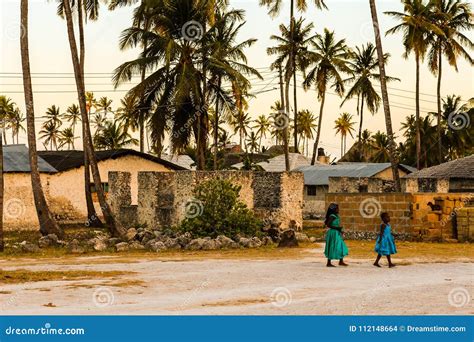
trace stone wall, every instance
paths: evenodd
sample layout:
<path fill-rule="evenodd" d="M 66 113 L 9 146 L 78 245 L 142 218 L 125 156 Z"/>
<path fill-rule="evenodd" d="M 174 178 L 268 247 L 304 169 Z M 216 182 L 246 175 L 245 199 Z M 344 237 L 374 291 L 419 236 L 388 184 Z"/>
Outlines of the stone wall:
<path fill-rule="evenodd" d="M 401 178 L 402 188 L 402 192 L 413 193 L 448 193 L 450 188 L 449 179 L 427 178 Z"/>
<path fill-rule="evenodd" d="M 192 197 L 195 186 L 209 179 L 226 179 L 241 187 L 240 199 L 261 218 L 281 222 L 282 227 L 296 226 L 302 227 L 303 188 L 304 184 L 303 174 L 298 172 L 282 173 L 231 171 L 205 172 L 189 171 L 179 171 L 174 173 L 164 172 L 138 172 L 138 205 L 134 209 L 132 195 L 130 189 L 131 175 L 126 172 L 109 172 L 109 201 L 114 212 L 124 224 L 134 225 L 143 224 L 148 226 L 161 228 L 175 226 L 181 222 L 190 211 L 199 211 L 200 204 Z"/>
<path fill-rule="evenodd" d="M 462 242 L 467 241 L 474 241 L 474 207 L 465 207 L 460 209 L 456 213 L 456 217 L 455 221 L 456 223 L 458 236 L 458 240 Z"/>
<path fill-rule="evenodd" d="M 381 178 L 365 177 L 329 177 L 329 193 L 379 193 L 394 192 L 394 181 Z"/>
<path fill-rule="evenodd" d="M 461 193 L 457 194 L 400 193 L 334 194 L 326 194 L 326 207 L 333 202 L 339 204 L 342 224 L 347 230 L 365 232 L 376 232 L 381 222 L 380 216 L 381 212 L 388 212 L 391 217 L 391 221 L 394 232 L 409 234 L 412 239 L 427 241 L 436 241 L 456 239 L 468 239 L 471 233 L 471 226 L 466 230 L 465 226 L 461 226 L 461 232 L 456 225 L 456 218 L 458 212 L 472 203 L 474 194 Z M 428 205 L 430 201 L 441 209 L 433 211 Z M 472 221 L 463 219 L 467 216 L 462 211 L 461 224 Z"/>

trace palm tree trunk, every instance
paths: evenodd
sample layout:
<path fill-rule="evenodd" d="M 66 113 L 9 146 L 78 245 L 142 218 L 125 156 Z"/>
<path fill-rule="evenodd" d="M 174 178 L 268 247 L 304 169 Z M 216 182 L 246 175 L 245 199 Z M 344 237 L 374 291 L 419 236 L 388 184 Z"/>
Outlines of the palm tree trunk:
<path fill-rule="evenodd" d="M 86 127 L 83 120 L 82 123 L 82 132 L 84 151 L 84 189 L 87 211 L 87 219 L 86 224 L 90 227 L 94 227 L 99 228 L 104 226 L 97 214 L 93 203 L 92 194 L 90 186 L 91 182 L 90 175 L 90 166 L 86 148 L 85 149 L 86 142 L 85 138 L 86 134 Z M 82 78 L 82 85 L 85 90 L 84 71 L 85 73 L 85 37 L 84 28 L 83 5 L 83 0 L 78 0 L 78 22 L 80 49 L 80 61 L 79 61 Z M 87 112 L 88 118 L 90 115 L 90 106 Z M 73 125 L 73 132 L 76 129 Z"/>
<path fill-rule="evenodd" d="M 417 53 L 416 58 L 416 114 L 416 158 L 417 168 L 421 170 L 421 142 L 420 119 L 420 58 Z"/>
<path fill-rule="evenodd" d="M 359 142 L 359 146 L 358 151 L 359 149 L 360 160 L 362 161 L 363 159 L 361 143 L 361 139 L 363 124 L 363 116 L 364 102 L 364 98 L 363 96 L 361 100 L 360 113 L 360 117 L 359 134 L 358 138 Z"/>
<path fill-rule="evenodd" d="M 294 137 L 295 150 L 295 153 L 298 153 L 298 118 L 297 99 L 297 76 L 296 71 L 295 69 L 293 76 L 294 83 L 293 87 L 294 93 Z"/>
<path fill-rule="evenodd" d="M 443 151 L 442 140 L 441 115 L 442 108 L 441 107 L 441 92 L 442 70 L 442 52 L 441 47 L 438 52 L 438 72 L 437 95 L 437 128 L 438 150 L 438 161 L 440 165 L 443 161 Z"/>
<path fill-rule="evenodd" d="M 38 159 L 36 146 L 34 106 L 29 55 L 28 28 L 28 0 L 21 0 L 21 32 L 20 36 L 21 58 L 23 77 L 23 84 L 26 110 L 27 128 L 27 134 L 29 150 L 29 162 L 30 162 L 32 189 L 40 228 L 40 232 L 44 235 L 55 234 L 60 238 L 64 236 L 62 230 L 52 216 L 47 204 L 43 190 L 38 165 Z"/>
<path fill-rule="evenodd" d="M 290 77 L 288 76 L 286 81 L 285 88 L 285 100 L 286 110 L 284 111 L 285 121 L 284 119 L 283 136 L 283 141 L 285 160 L 285 167 L 286 171 L 290 171 L 289 156 L 289 145 L 288 136 L 289 116 L 290 108 L 289 99 Z"/>
<path fill-rule="evenodd" d="M 341 132 L 341 145 L 340 149 L 341 155 L 341 159 L 343 156 L 343 136 Z"/>
<path fill-rule="evenodd" d="M 214 164 L 213 166 L 214 170 L 217 170 L 217 164 L 218 144 L 218 136 L 219 116 L 219 98 L 220 97 L 216 96 L 216 102 L 215 119 L 214 126 L 215 124 L 214 131 Z M 218 79 L 218 89 L 220 89 L 221 85 L 221 76 L 219 76 Z"/>
<path fill-rule="evenodd" d="M 4 243 L 3 222 L 3 213 L 4 193 L 4 182 L 3 161 L 3 146 L 1 138 L 0 141 L 0 252 L 4 252 Z"/>
<path fill-rule="evenodd" d="M 93 147 L 86 105 L 86 100 L 83 76 L 81 69 L 74 32 L 71 8 L 69 1 L 64 1 L 64 10 L 67 26 L 67 30 L 71 53 L 80 109 L 84 127 L 85 139 L 85 144 L 84 148 L 87 154 L 90 165 L 95 186 L 104 218 L 108 225 L 111 232 L 114 236 L 122 237 L 126 234 L 126 230 L 114 218 L 105 197 L 104 188 L 103 190 L 100 175 Z"/>
<path fill-rule="evenodd" d="M 395 189 L 397 192 L 401 192 L 401 185 L 398 166 L 398 161 L 396 155 L 396 146 L 393 131 L 391 117 L 389 100 L 387 87 L 383 48 L 380 33 L 380 28 L 377 15 L 375 0 L 369 0 L 374 31 L 379 65 L 381 89 L 384 110 L 386 127 L 387 134 L 389 141 L 388 151 L 391 164 L 393 179 L 395 183 Z"/>
<path fill-rule="evenodd" d="M 318 122 L 318 126 L 317 133 L 314 145 L 312 158 L 311 165 L 315 165 L 316 160 L 316 156 L 318 148 L 319 141 L 321 133 L 322 121 L 324 107 L 325 101 L 325 93 L 323 93 L 322 96 L 321 100 L 319 117 Z"/>

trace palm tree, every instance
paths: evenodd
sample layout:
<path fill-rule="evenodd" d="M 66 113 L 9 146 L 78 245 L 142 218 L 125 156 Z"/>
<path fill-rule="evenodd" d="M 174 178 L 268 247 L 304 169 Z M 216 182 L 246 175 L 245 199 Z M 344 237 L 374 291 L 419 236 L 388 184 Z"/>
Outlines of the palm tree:
<path fill-rule="evenodd" d="M 117 110 L 115 117 L 115 119 L 119 121 L 123 125 L 125 130 L 130 130 L 133 132 L 140 128 L 139 111 L 139 104 L 138 99 L 129 96 L 125 96 L 121 101 L 121 106 Z M 141 145 L 141 138 L 140 143 Z"/>
<path fill-rule="evenodd" d="M 256 133 L 259 138 L 259 149 L 261 149 L 262 139 L 262 138 L 266 138 L 266 134 L 270 132 L 271 122 L 265 115 L 260 115 L 255 121 L 254 119 L 255 125 L 253 128 L 257 129 Z"/>
<path fill-rule="evenodd" d="M 15 143 L 15 136 L 17 145 L 19 142 L 19 134 L 22 130 L 24 132 L 26 131 L 22 123 L 26 121 L 26 119 L 23 114 L 20 110 L 19 108 L 15 108 L 12 116 L 10 122 L 10 127 L 12 131 L 12 142 Z"/>
<path fill-rule="evenodd" d="M 443 36 L 433 32 L 431 39 L 431 48 L 428 55 L 430 69 L 432 73 L 438 76 L 437 91 L 437 124 L 438 128 L 437 132 L 438 138 L 438 162 L 442 164 L 443 156 L 442 133 L 441 121 L 442 119 L 441 89 L 442 75 L 442 64 L 443 56 L 447 59 L 448 63 L 458 71 L 457 64 L 458 57 L 463 57 L 472 65 L 473 61 L 469 53 L 463 46 L 473 49 L 473 42 L 462 32 L 471 30 L 474 26 L 471 21 L 472 13 L 471 6 L 469 3 L 458 0 L 436 0 L 434 3 L 434 10 L 436 17 L 436 26 L 442 30 Z"/>
<path fill-rule="evenodd" d="M 30 171 L 33 195 L 39 223 L 40 231 L 43 235 L 51 234 L 55 234 L 60 238 L 64 237 L 62 230 L 58 225 L 51 214 L 46 201 L 41 183 L 41 180 L 38 168 L 38 157 L 36 147 L 36 142 L 34 117 L 34 107 L 29 56 L 28 29 L 28 0 L 21 0 L 20 11 L 21 15 L 20 36 L 21 60 L 22 66 L 23 84 L 25 101 L 27 125 L 27 132 L 29 152 Z"/>
<path fill-rule="evenodd" d="M 50 106 L 52 107 L 47 108 L 47 110 L 45 114 L 45 118 L 48 120 L 44 123 L 52 124 L 50 125 L 58 128 L 62 125 L 62 121 L 61 119 L 62 115 L 60 112 L 60 108 L 55 106 L 55 105 Z"/>
<path fill-rule="evenodd" d="M 109 205 L 106 200 L 97 163 L 96 156 L 94 152 L 92 137 L 90 130 L 89 121 L 86 104 L 86 96 L 84 80 L 84 56 L 83 39 L 80 39 L 81 51 L 81 55 L 79 55 L 76 40 L 73 23 L 73 16 L 70 1 L 63 1 L 64 16 L 66 20 L 68 38 L 70 47 L 76 85 L 84 130 L 84 143 L 85 159 L 88 159 L 96 190 L 102 212 L 112 234 L 119 237 L 125 236 L 126 232 L 125 228 L 114 218 L 110 209 Z M 78 4 L 79 13 L 83 12 L 80 0 Z M 83 38 L 83 30 L 80 29 L 80 38 Z M 82 25 L 82 20 L 79 18 L 79 25 Z M 96 15 L 96 12 L 91 12 L 90 15 Z"/>
<path fill-rule="evenodd" d="M 381 98 L 375 89 L 372 82 L 375 81 L 380 81 L 379 66 L 379 62 L 376 53 L 376 48 L 372 43 L 368 43 L 366 46 L 356 47 L 356 51 L 351 56 L 350 66 L 352 75 L 343 82 L 354 83 L 348 91 L 346 96 L 341 104 L 341 107 L 350 98 L 357 97 L 358 106 L 357 111 L 360 117 L 358 139 L 360 144 L 363 129 L 364 105 L 367 105 L 369 112 L 373 115 L 378 111 L 381 103 Z M 384 63 L 387 63 L 390 54 L 384 54 Z M 386 76 L 386 81 L 400 80 L 398 79 Z"/>
<path fill-rule="evenodd" d="M 0 95 L 0 125 L 2 129 L 2 134 L 5 144 L 7 144 L 6 131 L 10 123 L 11 119 L 14 114 L 15 108 L 15 104 L 12 100 L 12 99 L 2 95 L 1 97 Z"/>
<path fill-rule="evenodd" d="M 55 125 L 55 123 L 51 121 L 47 121 L 43 123 L 42 128 L 39 133 L 41 139 L 44 139 L 44 145 L 45 147 L 49 144 L 51 152 L 53 149 L 58 150 L 58 142 L 59 136 L 60 130 L 59 132 L 59 127 Z"/>
<path fill-rule="evenodd" d="M 129 145 L 138 145 L 138 140 L 133 138 L 125 129 L 124 125 L 116 122 L 107 121 L 104 126 L 102 130 L 94 138 L 94 142 L 97 149 L 102 150 L 115 150 L 123 148 Z"/>
<path fill-rule="evenodd" d="M 259 148 L 258 138 L 257 134 L 253 131 L 251 131 L 246 142 L 246 147 L 252 154 L 256 152 L 258 152 Z"/>
<path fill-rule="evenodd" d="M 233 129 L 234 129 L 234 133 L 238 133 L 239 135 L 239 142 L 240 146 L 244 146 L 244 143 L 248 133 L 248 130 L 252 121 L 249 114 L 242 111 L 239 111 L 234 114 L 230 120 L 230 124 Z"/>
<path fill-rule="evenodd" d="M 388 137 L 389 147 L 389 154 L 393 178 L 395 183 L 395 190 L 399 192 L 401 191 L 401 184 L 399 175 L 398 160 L 396 154 L 396 145 L 392 125 L 386 78 L 383 47 L 380 33 L 380 29 L 375 1 L 376 0 L 369 0 L 372 21 L 374 32 L 377 53 L 379 64 L 380 77 L 382 100 L 383 102 L 386 130 Z"/>
<path fill-rule="evenodd" d="M 314 134 L 317 126 L 316 123 L 316 118 L 314 114 L 306 109 L 299 112 L 298 117 L 298 130 L 301 132 L 299 133 L 303 138 L 303 149 L 306 156 L 308 156 L 309 148 L 309 141 L 314 139 Z"/>
<path fill-rule="evenodd" d="M 295 128 L 294 133 L 294 139 L 295 149 L 297 152 L 298 146 L 297 94 L 296 90 L 297 88 L 296 76 L 298 71 L 305 72 L 309 62 L 309 56 L 308 49 L 314 37 L 311 32 L 314 26 L 311 24 L 305 25 L 304 21 L 301 17 L 294 25 L 293 29 L 282 24 L 280 26 L 281 36 L 272 35 L 271 39 L 276 41 L 278 45 L 267 49 L 267 54 L 278 56 L 273 66 L 286 64 L 285 85 L 286 93 L 288 97 L 291 78 L 293 77 L 294 87 L 294 122 L 293 124 Z M 289 107 L 289 100 L 287 97 L 286 101 Z M 289 59 L 294 55 L 294 60 Z"/>
<path fill-rule="evenodd" d="M 208 49 L 212 52 L 207 56 L 206 64 L 210 79 L 209 89 L 214 89 L 214 99 L 215 105 L 214 126 L 218 126 L 222 109 L 229 119 L 229 114 L 235 111 L 235 104 L 229 96 L 228 92 L 221 92 L 223 83 L 230 83 L 233 91 L 233 95 L 241 97 L 245 95 L 250 87 L 250 83 L 246 77 L 253 76 L 263 79 L 257 70 L 248 66 L 244 49 L 252 46 L 256 41 L 256 39 L 248 39 L 240 43 L 236 43 L 241 27 L 246 23 L 242 21 L 243 17 L 243 11 L 237 11 L 223 12 L 218 10 L 215 16 L 215 24 L 211 27 L 210 35 L 211 43 Z M 214 130 L 214 145 L 217 146 L 218 140 L 218 130 Z M 214 169 L 217 169 L 217 149 L 215 149 L 214 158 Z"/>
<path fill-rule="evenodd" d="M 70 123 L 72 130 L 73 135 L 75 136 L 75 128 L 77 124 L 81 119 L 81 115 L 80 110 L 77 104 L 73 104 L 67 108 L 66 113 L 63 114 L 63 117 Z"/>
<path fill-rule="evenodd" d="M 295 120 L 294 118 L 295 135 L 297 131 L 297 119 L 296 117 L 298 112 L 297 105 L 297 84 L 296 79 L 297 67 L 296 69 L 298 52 L 296 47 L 293 43 L 295 29 L 297 25 L 294 14 L 295 8 L 295 1 L 291 0 L 290 5 L 290 24 L 289 45 L 291 46 L 289 58 L 289 62 L 287 72 L 287 79 L 293 75 L 294 85 L 294 104 Z M 282 6 L 283 0 L 260 0 L 260 6 L 266 6 L 269 10 L 269 15 L 273 17 L 278 15 Z M 306 11 L 308 2 L 305 0 L 297 0 L 296 5 L 297 9 L 302 12 Z M 313 0 L 314 3 L 318 9 L 327 8 L 323 0 Z M 289 116 L 289 85 L 286 88 L 286 107 L 287 113 Z M 298 143 L 296 134 L 295 136 L 295 149 L 297 149 Z"/>
<path fill-rule="evenodd" d="M 382 163 L 389 162 L 390 158 L 389 143 L 388 135 L 379 131 L 372 136 L 372 146 L 373 153 L 372 157 L 371 162 L 378 163 Z"/>
<path fill-rule="evenodd" d="M 337 134 L 341 134 L 341 158 L 343 157 L 346 151 L 346 147 L 347 135 L 348 134 L 352 137 L 353 137 L 353 133 L 355 130 L 353 126 L 356 124 L 352 120 L 352 115 L 346 112 L 345 112 L 340 115 L 340 116 L 335 122 L 336 135 Z"/>
<path fill-rule="evenodd" d="M 325 29 L 323 35 L 317 35 L 316 39 L 312 42 L 313 48 L 311 52 L 311 66 L 314 66 L 307 75 L 303 85 L 306 90 L 315 85 L 318 98 L 321 101 L 317 133 L 314 145 L 313 154 L 311 163 L 314 165 L 316 161 L 316 154 L 322 129 L 322 120 L 326 93 L 329 88 L 333 88 L 339 96 L 343 95 L 345 90 L 344 83 L 340 73 L 350 73 L 350 69 L 348 63 L 348 59 L 350 55 L 349 51 L 344 39 L 336 41 L 335 34 L 327 29 Z"/>
<path fill-rule="evenodd" d="M 403 32 L 403 42 L 405 50 L 404 57 L 407 58 L 413 52 L 415 56 L 416 66 L 416 109 L 417 131 L 416 135 L 417 157 L 417 168 L 421 167 L 421 143 L 420 120 L 420 65 L 424 58 L 429 46 L 429 36 L 434 33 L 441 35 L 445 35 L 436 25 L 436 20 L 433 9 L 434 5 L 433 1 L 426 2 L 423 0 L 402 0 L 404 7 L 404 12 L 398 12 L 390 11 L 385 13 L 401 22 L 387 31 L 387 34 L 394 34 L 399 32 Z"/>
<path fill-rule="evenodd" d="M 59 147 L 61 148 L 65 146 L 67 146 L 67 150 L 71 150 L 71 146 L 73 151 L 75 149 L 74 142 L 76 138 L 74 134 L 73 129 L 72 127 L 68 127 L 63 130 L 59 132 Z"/>

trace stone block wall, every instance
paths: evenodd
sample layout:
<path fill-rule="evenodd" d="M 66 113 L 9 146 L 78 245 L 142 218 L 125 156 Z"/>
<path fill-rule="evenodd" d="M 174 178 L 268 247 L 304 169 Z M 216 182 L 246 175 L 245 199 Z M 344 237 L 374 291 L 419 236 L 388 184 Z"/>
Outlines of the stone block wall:
<path fill-rule="evenodd" d="M 458 240 L 462 242 L 469 241 L 474 241 L 474 207 L 466 207 L 459 209 L 456 213 L 456 218 L 455 220 L 457 228 Z"/>
<path fill-rule="evenodd" d="M 326 207 L 331 203 L 338 203 L 339 205 L 341 220 L 341 224 L 346 230 L 368 232 L 378 232 L 381 223 L 380 214 L 383 212 L 389 212 L 393 229 L 397 233 L 411 233 L 411 194 L 395 193 L 345 194 L 338 194 L 330 193 L 326 195 Z"/>
<path fill-rule="evenodd" d="M 138 203 L 136 210 L 132 209 L 132 201 L 129 187 L 130 181 L 130 175 L 125 172 L 110 172 L 109 177 L 109 199 L 112 209 L 121 221 L 136 224 L 145 224 L 151 227 L 171 227 L 180 223 L 186 216 L 187 210 L 200 210 L 199 206 L 203 205 L 194 201 L 193 192 L 198 184 L 210 179 L 225 179 L 241 187 L 240 199 L 261 218 L 281 222 L 281 227 L 288 227 L 293 226 L 302 227 L 302 215 L 304 179 L 303 174 L 298 172 L 282 173 L 231 171 L 203 172 L 191 171 L 179 171 L 174 173 L 164 172 L 138 172 Z"/>
<path fill-rule="evenodd" d="M 474 198 L 474 194 L 467 194 L 463 193 L 453 194 L 417 193 L 413 194 L 405 193 L 392 193 L 344 194 L 326 194 L 326 208 L 331 202 L 339 203 L 342 225 L 349 230 L 367 232 L 376 231 L 381 223 L 380 214 L 386 212 L 390 213 L 393 230 L 398 233 L 408 233 L 413 239 L 427 241 L 436 241 L 456 239 L 463 240 L 472 239 L 473 230 L 474 214 L 471 219 L 463 212 L 467 210 L 469 214 Z M 428 205 L 429 201 L 438 206 L 442 209 L 433 211 Z M 461 222 L 461 226 L 456 226 L 457 216 Z"/>
<path fill-rule="evenodd" d="M 450 189 L 450 184 L 449 179 L 427 178 L 401 178 L 402 186 L 402 192 L 413 193 L 448 193 Z"/>

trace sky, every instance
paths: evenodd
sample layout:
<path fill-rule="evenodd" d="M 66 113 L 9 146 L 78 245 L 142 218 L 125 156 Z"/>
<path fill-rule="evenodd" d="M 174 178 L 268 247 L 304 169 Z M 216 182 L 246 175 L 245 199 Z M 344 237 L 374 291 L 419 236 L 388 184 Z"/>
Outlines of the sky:
<path fill-rule="evenodd" d="M 37 130 L 43 121 L 42 117 L 49 106 L 56 104 L 64 112 L 69 105 L 77 101 L 70 53 L 66 30 L 66 23 L 56 15 L 56 3 L 52 0 L 30 0 L 30 52 Z M 125 85 L 114 91 L 110 75 L 117 66 L 137 56 L 138 50 L 120 51 L 118 41 L 121 31 L 130 26 L 133 7 L 119 9 L 111 13 L 103 5 L 98 22 L 89 22 L 86 28 L 86 86 L 88 91 L 93 91 L 97 98 L 105 95 L 113 100 L 113 110 L 120 106 L 120 100 L 133 84 Z M 279 33 L 278 24 L 289 22 L 289 0 L 285 4 L 278 18 L 269 18 L 266 8 L 258 6 L 258 0 L 230 0 L 231 7 L 246 10 L 246 22 L 241 31 L 240 39 L 257 38 L 257 43 L 247 50 L 248 64 L 262 72 L 265 79 L 252 81 L 252 92 L 257 93 L 269 90 L 250 100 L 249 114 L 254 118 L 261 114 L 270 115 L 270 106 L 279 98 L 277 74 L 268 70 L 273 57 L 266 55 L 266 48 L 272 45 L 270 35 Z M 329 10 L 318 10 L 311 4 L 305 13 L 297 13 L 315 25 L 315 33 L 321 33 L 325 27 L 335 31 L 337 39 L 344 39 L 351 48 L 374 41 L 374 37 L 368 0 L 326 0 Z M 1 0 L 0 5 L 0 94 L 10 97 L 24 111 L 24 101 L 22 87 L 19 39 L 20 25 L 20 0 Z M 413 56 L 404 59 L 400 35 L 383 36 L 384 52 L 391 54 L 386 74 L 402 79 L 389 85 L 389 92 L 394 130 L 401 136 L 400 127 L 406 116 L 414 114 L 415 102 L 415 62 Z M 329 94 L 326 101 L 320 146 L 335 159 L 340 156 L 340 136 L 335 135 L 334 122 L 343 111 L 354 115 L 354 121 L 358 121 L 355 101 L 348 101 L 340 108 L 342 100 L 337 95 Z M 445 65 L 442 89 L 442 96 L 453 94 L 460 95 L 465 102 L 474 95 L 473 68 L 461 59 L 457 71 Z M 436 110 L 436 77 L 430 73 L 425 64 L 422 68 L 421 81 L 421 103 L 422 115 Z M 402 11 L 400 0 L 377 0 L 380 25 L 383 33 L 396 24 L 384 11 Z M 314 90 L 305 91 L 299 87 L 298 94 L 298 109 L 308 109 L 319 114 L 319 104 Z M 382 109 L 373 116 L 366 111 L 363 126 L 373 132 L 386 129 Z M 356 132 L 354 138 L 348 137 L 347 143 L 348 149 L 356 139 Z M 271 140 L 264 140 L 263 145 L 271 146 Z M 26 136 L 22 133 L 20 143 L 26 142 Z M 231 140 L 238 142 L 237 133 Z M 474 40 L 472 32 L 468 35 Z"/>

